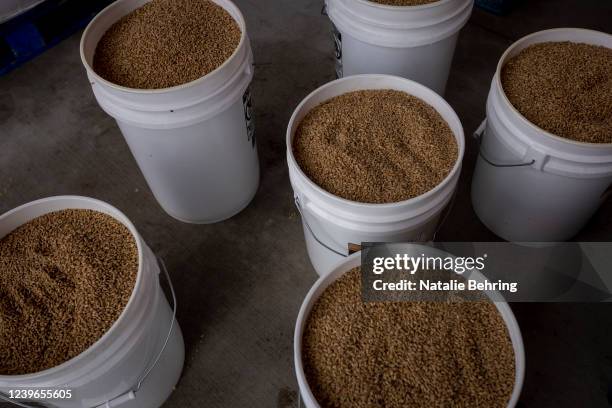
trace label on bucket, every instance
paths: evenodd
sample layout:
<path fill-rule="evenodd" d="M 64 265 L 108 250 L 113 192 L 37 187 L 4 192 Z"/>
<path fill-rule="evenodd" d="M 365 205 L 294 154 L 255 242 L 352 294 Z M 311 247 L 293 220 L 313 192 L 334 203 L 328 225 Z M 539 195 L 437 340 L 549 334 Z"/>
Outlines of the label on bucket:
<path fill-rule="evenodd" d="M 247 130 L 247 135 L 248 141 L 252 143 L 253 148 L 257 147 L 256 146 L 255 131 L 255 126 L 252 114 L 252 101 L 250 87 L 248 87 L 243 96 L 243 104 L 245 117 L 245 121 Z"/>
<path fill-rule="evenodd" d="M 342 50 L 342 36 L 336 26 L 332 22 L 332 35 L 334 43 L 335 51 L 335 70 L 337 78 L 343 78 Z"/>

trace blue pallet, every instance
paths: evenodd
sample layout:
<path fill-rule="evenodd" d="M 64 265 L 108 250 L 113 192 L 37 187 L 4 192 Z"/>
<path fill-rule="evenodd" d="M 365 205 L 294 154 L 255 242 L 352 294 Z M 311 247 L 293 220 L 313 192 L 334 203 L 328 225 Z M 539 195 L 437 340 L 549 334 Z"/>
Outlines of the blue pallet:
<path fill-rule="evenodd" d="M 475 5 L 480 8 L 499 15 L 503 15 L 508 13 L 513 6 L 515 2 L 514 0 L 475 0 Z"/>
<path fill-rule="evenodd" d="M 97 13 L 114 0 L 46 0 L 45 2 L 10 20 L 0 24 L 0 77 L 40 54 L 86 26 Z"/>

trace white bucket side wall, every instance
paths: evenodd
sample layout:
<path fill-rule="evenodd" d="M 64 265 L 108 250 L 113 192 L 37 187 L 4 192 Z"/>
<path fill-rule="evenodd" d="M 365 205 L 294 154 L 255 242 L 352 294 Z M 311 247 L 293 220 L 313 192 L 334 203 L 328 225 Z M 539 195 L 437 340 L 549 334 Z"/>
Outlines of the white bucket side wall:
<path fill-rule="evenodd" d="M 410 48 L 400 48 L 384 47 L 365 43 L 353 37 L 349 34 L 342 34 L 342 64 L 343 76 L 373 73 L 387 74 L 405 77 L 416 81 L 432 89 L 440 95 L 444 94 L 456 45 L 458 33 L 436 43 Z"/>
<path fill-rule="evenodd" d="M 308 200 L 307 194 L 299 194 L 305 190 L 292 180 L 292 186 L 300 201 L 305 240 L 309 257 L 316 272 L 321 275 L 332 266 L 344 258 L 318 243 L 316 238 L 337 251 L 347 253 L 348 242 L 358 244 L 365 242 L 403 242 L 410 241 L 425 242 L 433 239 L 442 219 L 443 213 L 450 202 L 458 181 L 459 173 L 455 177 L 447 186 L 444 193 L 440 195 L 440 201 L 424 213 L 393 222 L 380 224 L 374 223 L 354 222 L 349 215 L 344 219 L 338 217 L 336 213 L 329 213 Z"/>
<path fill-rule="evenodd" d="M 135 238 L 139 253 L 139 271 L 135 287 L 127 306 L 108 332 L 87 350 L 70 360 L 58 366 L 39 373 L 17 376 L 0 376 L 0 391 L 18 388 L 63 388 L 72 390 L 73 399 L 54 402 L 54 406 L 61 408 L 86 408 L 103 403 L 124 393 L 133 387 L 158 352 L 169 329 L 170 317 L 164 322 L 156 321 L 161 315 L 170 313 L 170 309 L 157 280 L 159 271 L 154 255 L 138 234 L 131 222 L 120 212 L 110 205 L 90 198 L 71 196 L 62 196 L 38 200 L 15 209 L 0 217 L 0 236 L 4 236 L 25 223 L 50 212 L 68 209 L 90 209 L 108 214 L 126 226 Z M 184 346 L 180 329 L 176 322 L 176 329 L 170 341 L 172 347 L 165 350 L 163 357 L 165 364 L 160 364 L 152 373 L 151 377 L 143 385 L 143 392 L 139 394 L 136 400 L 121 406 L 127 408 L 146 408 L 161 405 L 170 394 L 182 370 Z M 144 391 L 150 388 L 151 392 Z"/>
<path fill-rule="evenodd" d="M 603 202 L 605 190 L 612 184 L 612 178 L 596 179 L 578 179 L 559 176 L 535 171 L 531 169 L 519 169 L 495 168 L 479 158 L 477 161 L 472 183 L 472 201 L 474 209 L 482 222 L 494 233 L 507 241 L 518 242 L 558 242 L 570 239 L 584 226 Z"/>
<path fill-rule="evenodd" d="M 395 6 L 385 5 L 365 0 L 328 0 L 326 3 L 327 11 L 333 23 L 343 31 L 364 42 L 381 46 L 398 48 L 415 47 L 433 43 L 455 34 L 463 27 L 469 18 L 473 7 L 473 0 L 444 0 L 420 6 Z"/>
<path fill-rule="evenodd" d="M 501 58 L 487 99 L 487 124 L 482 143 L 482 150 L 489 160 L 499 163 L 523 163 L 536 162 L 531 166 L 510 168 L 494 167 L 478 157 L 472 183 L 472 199 L 474 208 L 481 221 L 498 236 L 510 241 L 563 241 L 571 238 L 579 231 L 603 202 L 607 190 L 612 184 L 612 145 L 581 143 L 567 140 L 550 134 L 530 123 L 512 106 L 503 91 L 500 79 L 500 71 L 507 60 L 530 45 L 547 41 L 572 41 L 612 47 L 612 35 L 582 29 L 553 29 L 532 34 L 519 40 L 511 46 Z"/>
<path fill-rule="evenodd" d="M 360 244 L 364 242 L 426 242 L 433 239 L 442 215 L 439 212 L 424 221 L 402 230 L 377 234 L 364 234 L 357 230 L 348 230 L 335 227 L 330 234 L 329 229 L 334 227 L 333 223 L 325 228 L 318 223 L 316 217 L 309 217 L 306 212 L 302 217 L 302 221 L 307 251 L 313 267 L 319 276 L 323 276 L 331 267 L 346 258 L 331 251 L 320 244 L 313 234 L 320 240 L 338 251 L 348 253 L 347 247 L 348 243 Z M 308 227 L 304 224 L 308 221 Z"/>
<path fill-rule="evenodd" d="M 302 358 L 303 336 L 309 315 L 317 300 L 330 285 L 350 270 L 361 265 L 361 253 L 356 253 L 336 263 L 317 280 L 306 296 L 301 306 L 297 319 L 294 334 L 294 364 L 300 395 L 304 403 L 305 408 L 321 408 L 313 394 L 305 375 Z M 494 302 L 506 325 L 514 351 L 515 363 L 515 384 L 507 408 L 514 408 L 518 402 L 524 381 L 525 371 L 525 351 L 521 332 L 515 317 L 510 307 L 504 302 Z M 474 270 L 472 278 L 482 281 L 484 277 Z M 426 247 L 428 251 L 435 251 L 442 253 L 441 251 Z"/>
<path fill-rule="evenodd" d="M 207 223 L 219 221 L 232 216 L 248 205 L 256 193 L 259 183 L 259 166 L 257 149 L 246 128 L 242 100 L 234 102 L 232 107 L 214 117 L 190 127 L 165 130 L 145 129 L 118 122 L 124 136 L 149 186 L 162 208 L 173 217 L 183 221 L 195 223 Z"/>
<path fill-rule="evenodd" d="M 444 93 L 459 32 L 471 15 L 473 0 L 445 0 L 428 5 L 412 7 L 398 7 L 382 5 L 362 0 L 327 0 L 327 7 L 329 18 L 341 34 L 339 43 L 341 75 L 346 76 L 371 73 L 396 75 L 411 79 L 423 84 L 440 94 Z"/>

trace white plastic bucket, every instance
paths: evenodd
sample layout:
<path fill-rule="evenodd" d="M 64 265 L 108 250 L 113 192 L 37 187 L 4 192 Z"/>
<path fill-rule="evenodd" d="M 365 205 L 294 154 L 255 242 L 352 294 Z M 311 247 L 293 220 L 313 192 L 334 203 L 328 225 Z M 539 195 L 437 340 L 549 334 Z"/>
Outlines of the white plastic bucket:
<path fill-rule="evenodd" d="M 301 213 L 307 248 L 311 262 L 319 275 L 328 272 L 333 265 L 348 255 L 348 247 L 350 243 L 358 244 L 362 242 L 427 241 L 433 239 L 443 218 L 444 209 L 449 205 L 456 189 L 464 153 L 465 143 L 462 125 L 454 111 L 439 95 L 422 85 L 408 79 L 385 75 L 360 75 L 335 80 L 320 87 L 305 98 L 296 109 L 289 122 L 287 133 L 287 157 L 290 179 L 294 192 L 296 202 Z M 420 196 L 400 202 L 384 204 L 373 204 L 350 201 L 331 194 L 312 182 L 300 168 L 294 156 L 292 147 L 294 134 L 300 122 L 312 108 L 333 97 L 349 92 L 364 89 L 393 89 L 407 92 L 432 106 L 448 124 L 454 135 L 458 146 L 458 155 L 456 163 L 445 179 L 433 189 Z"/>
<path fill-rule="evenodd" d="M 320 296 L 328 287 L 345 273 L 352 269 L 361 265 L 361 253 L 357 252 L 331 268 L 329 272 L 317 280 L 306 296 L 299 311 L 294 334 L 294 361 L 300 396 L 305 408 L 321 408 L 316 400 L 307 381 L 302 360 L 302 351 L 303 335 L 311 310 Z M 506 325 L 514 349 L 515 363 L 515 382 L 508 408 L 515 407 L 519 399 L 525 375 L 525 352 L 521 332 L 510 306 L 505 302 L 494 302 Z M 423 250 L 437 252 L 443 257 L 451 255 L 442 251 L 414 244 L 415 254 L 421 254 Z M 484 277 L 478 271 L 472 271 L 470 278 L 484 282 Z"/>
<path fill-rule="evenodd" d="M 479 218 L 495 234 L 508 241 L 554 242 L 567 240 L 575 235 L 595 212 L 606 197 L 606 192 L 612 184 L 612 144 L 596 144 L 576 142 L 553 135 L 532 124 L 515 109 L 505 95 L 500 78 L 501 69 L 508 60 L 526 47 L 537 43 L 553 41 L 568 41 L 601 45 L 612 49 L 612 35 L 583 29 L 562 28 L 537 32 L 520 39 L 508 48 L 499 61 L 487 101 L 487 120 L 477 132 L 481 137 L 481 150 L 476 165 L 472 186 L 472 196 L 473 206 Z"/>
<path fill-rule="evenodd" d="M 71 390 L 72 399 L 50 401 L 54 407 L 65 408 L 115 407 L 128 408 L 159 408 L 170 395 L 180 376 L 184 360 L 184 342 L 180 328 L 161 288 L 159 281 L 160 270 L 155 256 L 143 240 L 127 217 L 114 207 L 95 199 L 73 196 L 60 196 L 35 201 L 17 208 L 0 216 L 0 238 L 24 224 L 41 215 L 66 209 L 91 209 L 108 214 L 127 227 L 137 242 L 139 266 L 135 287 L 128 303 L 121 315 L 104 336 L 83 353 L 60 365 L 37 373 L 11 376 L 0 375 L 0 392 L 6 395 L 12 390 L 24 389 L 55 390 Z"/>
<path fill-rule="evenodd" d="M 429 4 L 418 6 L 393 6 L 380 4 L 365 0 L 326 0 L 326 6 L 328 15 L 333 24 L 336 49 L 336 69 L 338 77 L 360 74 L 387 74 L 405 77 L 416 81 L 434 90 L 440 95 L 444 94 L 459 31 L 465 25 L 471 14 L 474 0 L 442 0 Z"/>
<path fill-rule="evenodd" d="M 242 31 L 240 42 L 233 55 L 218 68 L 204 77 L 180 86 L 156 90 L 142 90 L 123 87 L 106 81 L 93 71 L 92 62 L 97 44 L 109 27 L 122 17 L 150 0 L 119 0 L 104 9 L 87 27 L 81 41 L 81 57 L 98 103 L 110 115 L 115 118 L 143 174 L 158 202 L 168 214 L 181 221 L 193 223 L 210 223 L 227 219 L 244 209 L 255 195 L 259 181 L 259 165 L 250 112 L 250 94 L 248 88 L 253 76 L 252 53 L 244 19 L 238 8 L 228 0 L 213 0 L 233 17 Z"/>

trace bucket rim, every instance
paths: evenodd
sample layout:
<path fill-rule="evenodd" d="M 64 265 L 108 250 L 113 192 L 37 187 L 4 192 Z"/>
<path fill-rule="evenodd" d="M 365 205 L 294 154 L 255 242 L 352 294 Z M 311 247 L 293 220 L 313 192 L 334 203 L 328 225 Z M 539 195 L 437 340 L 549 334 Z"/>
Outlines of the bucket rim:
<path fill-rule="evenodd" d="M 303 337 L 308 319 L 316 302 L 328 287 L 352 269 L 361 265 L 361 251 L 350 255 L 334 264 L 328 273 L 318 277 L 305 296 L 299 310 L 295 325 L 293 345 L 295 373 L 298 381 L 298 393 L 305 392 L 310 399 L 320 406 L 313 393 L 305 373 L 303 361 Z M 513 407 L 517 404 L 524 385 L 524 381 L 526 370 L 526 361 L 523 335 L 515 315 L 506 300 L 495 302 L 487 296 L 496 307 L 498 312 L 504 323 L 513 348 L 515 367 L 514 386 L 507 407 Z M 409 244 L 416 248 L 426 248 L 447 256 L 455 256 L 445 251 L 416 243 Z M 477 279 L 484 278 L 483 274 L 474 270 L 472 272 Z M 516 343 L 512 340 L 511 329 L 516 333 Z M 326 286 L 319 294 L 315 295 L 322 286 Z M 495 291 L 500 299 L 504 299 L 502 295 Z"/>
<path fill-rule="evenodd" d="M 243 49 L 247 40 L 247 32 L 246 21 L 241 11 L 232 0 L 210 0 L 225 10 L 239 26 L 241 33 L 240 41 L 230 56 L 219 66 L 205 75 L 186 83 L 164 88 L 147 89 L 133 88 L 120 85 L 112 82 L 100 76 L 88 62 L 85 56 L 85 40 L 92 29 L 101 17 L 120 4 L 136 1 L 134 0 L 116 0 L 99 12 L 89 23 L 82 34 L 79 46 L 80 52 L 80 59 L 87 72 L 97 81 L 113 89 L 127 93 L 144 95 L 161 94 L 178 91 L 198 85 L 208 79 L 211 75 L 224 69 L 237 58 L 238 51 Z M 234 17 L 224 5 L 232 8 L 237 17 Z M 153 0 L 146 0 L 146 4 Z"/>
<path fill-rule="evenodd" d="M 326 0 L 329 18 L 339 30 L 364 43 L 380 47 L 405 49 L 434 44 L 456 36 L 467 22 L 472 12 L 474 0 L 439 0 L 432 3 L 415 6 L 397 6 L 381 4 L 366 0 Z M 422 31 L 427 30 L 428 34 Z"/>
<path fill-rule="evenodd" d="M 612 147 L 612 142 L 608 143 L 598 143 L 577 141 L 559 136 L 542 128 L 528 120 L 511 102 L 505 92 L 501 79 L 501 72 L 511 53 L 525 42 L 545 34 L 552 33 L 562 33 L 581 32 L 594 34 L 603 37 L 612 37 L 612 35 L 604 32 L 589 29 L 570 27 L 561 27 L 557 28 L 547 29 L 534 32 L 520 38 L 511 44 L 504 52 L 498 61 L 493 81 L 503 101 L 519 119 L 521 122 L 532 130 L 537 132 L 552 140 L 570 145 L 581 147 L 598 148 L 608 148 Z M 564 41 L 575 42 L 570 40 L 558 40 Z"/>
<path fill-rule="evenodd" d="M 74 201 L 87 202 L 106 209 L 123 217 L 123 221 L 116 216 L 105 212 L 104 213 L 123 225 L 129 230 L 137 246 L 138 256 L 138 268 L 135 282 L 129 299 L 121 313 L 105 333 L 85 350 L 68 360 L 56 366 L 48 368 L 44 370 L 32 373 L 16 375 L 0 375 L 0 381 L 18 382 L 19 381 L 34 381 L 45 377 L 50 376 L 69 368 L 85 356 L 89 355 L 111 336 L 116 330 L 118 326 L 124 322 L 127 310 L 131 308 L 134 302 L 136 292 L 139 291 L 143 284 L 143 277 L 144 269 L 143 265 L 144 255 L 142 240 L 139 235 L 134 225 L 124 213 L 112 205 L 101 200 L 85 196 L 71 195 L 66 195 L 62 196 L 54 196 L 38 199 L 21 205 L 5 213 L 0 215 L 0 222 L 14 214 L 27 208 L 38 204 L 42 204 L 48 202 L 69 200 Z M 76 207 L 67 207 L 63 209 L 80 209 Z M 40 216 L 51 213 L 55 211 L 50 211 L 40 215 Z M 99 209 L 93 211 L 102 212 Z"/>
<path fill-rule="evenodd" d="M 462 123 L 454 110 L 444 98 L 429 88 L 413 80 L 397 76 L 382 74 L 361 74 L 341 78 L 325 83 L 311 92 L 298 104 L 290 118 L 286 134 L 287 154 L 289 164 L 296 168 L 298 176 L 307 181 L 307 185 L 323 196 L 337 203 L 364 209 L 380 209 L 393 208 L 399 206 L 419 203 L 433 196 L 446 187 L 461 169 L 465 151 L 465 138 Z M 457 143 L 458 152 L 454 165 L 442 181 L 430 190 L 418 196 L 400 201 L 388 203 L 367 203 L 350 200 L 336 195 L 322 188 L 307 176 L 297 162 L 293 150 L 293 136 L 292 127 L 300 125 L 296 122 L 298 113 L 303 112 L 305 104 L 323 90 L 333 87 L 342 82 L 354 81 L 361 79 L 391 79 L 398 82 L 404 82 L 413 87 L 422 89 L 443 106 L 448 109 L 451 114 L 451 119 L 456 122 L 458 133 L 454 131 L 450 123 L 443 116 L 442 118 L 451 129 Z M 436 112 L 442 116 L 438 109 L 429 102 L 421 98 L 416 97 L 433 108 Z M 337 95 L 360 90 L 377 89 L 373 88 L 363 87 Z M 405 92 L 412 96 L 417 97 L 406 90 L 394 89 Z"/>
<path fill-rule="evenodd" d="M 423 10 L 440 6 L 451 2 L 456 0 L 436 0 L 430 3 L 419 5 L 413 5 L 415 6 L 407 5 L 392 5 L 379 3 L 369 0 L 352 0 L 354 1 L 374 8 L 388 10 Z"/>

